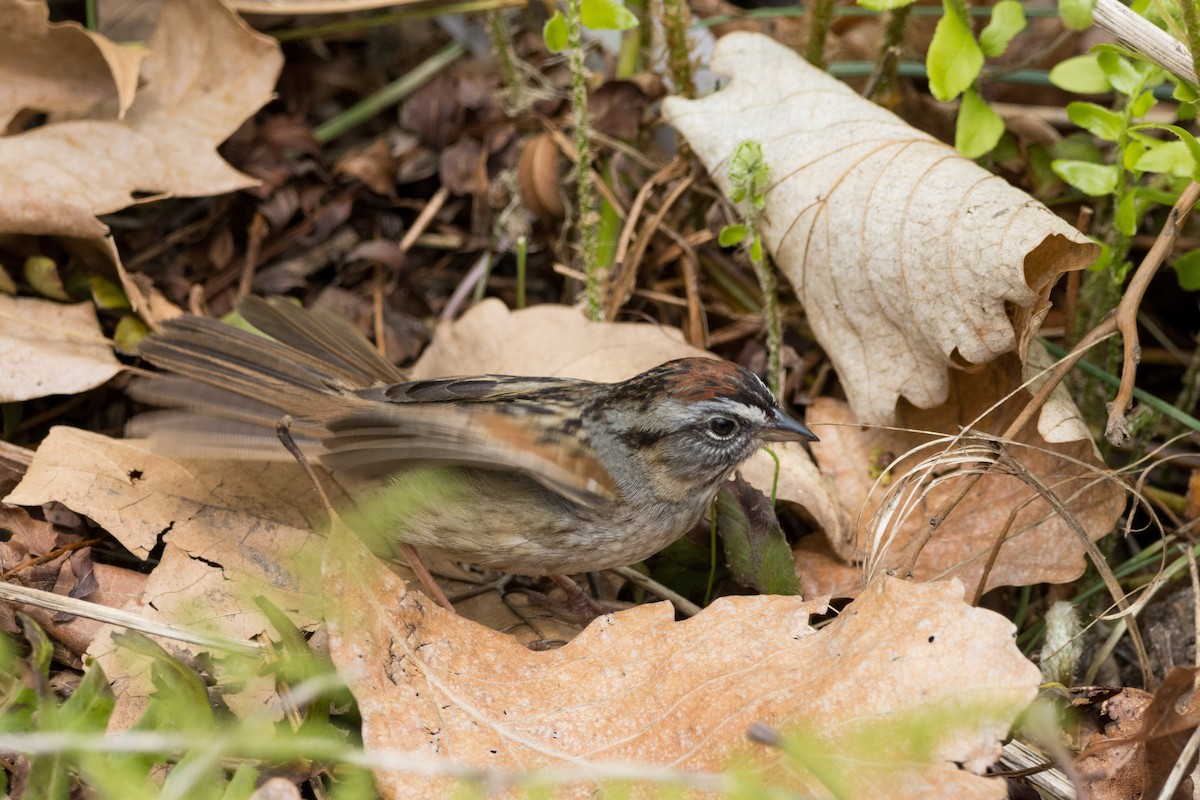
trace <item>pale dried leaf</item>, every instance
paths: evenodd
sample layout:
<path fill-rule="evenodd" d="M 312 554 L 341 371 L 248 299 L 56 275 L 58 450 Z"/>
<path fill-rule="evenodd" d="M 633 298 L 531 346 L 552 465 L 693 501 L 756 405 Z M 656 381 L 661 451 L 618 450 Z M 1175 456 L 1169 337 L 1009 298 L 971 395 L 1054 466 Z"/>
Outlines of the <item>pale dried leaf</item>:
<path fill-rule="evenodd" d="M 240 581 L 244 576 L 197 558 L 168 543 L 158 565 L 147 579 L 139 595 L 123 607 L 150 621 L 162 622 L 246 640 L 272 630 L 253 602 L 255 588 Z M 129 653 L 114 643 L 111 635 L 124 629 L 107 624 L 99 626 L 87 649 L 87 656 L 97 662 L 110 680 L 116 703 L 109 725 L 109 731 L 126 730 L 143 714 L 154 688 L 150 671 L 152 661 Z M 277 720 L 282 716 L 273 675 L 247 676 L 244 671 L 231 674 L 219 659 L 206 665 L 222 688 L 221 697 L 230 709 L 242 717 Z M 151 637 L 184 663 L 199 668 L 196 658 L 205 648 L 160 637 Z M 288 608 L 293 621 L 305 623 L 303 614 Z M 274 568 L 274 572 L 287 573 L 286 564 Z M 279 596 L 267 593 L 272 601 Z"/>
<path fill-rule="evenodd" d="M 302 616 L 305 624 L 319 616 L 313 587 L 303 582 L 303 560 L 316 558 L 324 542 L 312 531 L 323 524 L 324 516 L 318 499 L 297 465 L 248 462 L 197 461 L 178 463 L 135 440 L 118 440 L 73 428 L 55 427 L 41 444 L 23 480 L 4 501 L 29 507 L 54 500 L 100 524 L 137 557 L 145 559 L 163 537 L 171 545 L 215 567 L 228 569 L 239 585 L 227 587 L 229 592 L 266 593 L 277 606 Z M 241 638 L 255 634 L 242 619 L 222 618 L 214 631 Z M 188 603 L 186 594 L 175 599 L 180 603 Z M 341 499 L 333 485 L 334 499 Z"/>
<path fill-rule="evenodd" d="M 645 605 L 598 619 L 569 644 L 555 651 L 532 652 L 507 637 L 446 612 L 412 592 L 343 528 L 335 528 L 327 552 L 325 583 L 327 610 L 332 657 L 359 701 L 366 749 L 419 753 L 483 769 L 522 771 L 546 767 L 577 768 L 583 776 L 589 764 L 615 763 L 663 766 L 694 774 L 720 771 L 740 754 L 767 780 L 813 797 L 831 797 L 827 788 L 776 749 L 749 745 L 745 730 L 756 721 L 786 731 L 800 727 L 830 755 L 844 797 L 1005 797 L 1005 784 L 954 768 L 956 762 L 977 773 L 992 763 L 1015 716 L 1034 698 L 1041 675 L 1015 648 L 1012 624 L 992 612 L 966 606 L 957 583 L 917 585 L 883 578 L 826 627 L 816 632 L 806 622 L 824 603 L 769 596 L 722 598 L 693 619 L 677 623 L 668 604 Z M 452 778 L 380 771 L 376 780 L 386 799 L 453 796 Z M 918 735 L 913 721 L 919 719 L 928 748 L 918 760 L 898 742 Z M 594 788 L 582 779 L 554 796 L 591 798 Z M 861 747 L 867 739 L 890 743 L 870 753 Z"/>
<path fill-rule="evenodd" d="M 277 42 L 252 30 L 218 0 L 167 0 L 139 76 L 145 84 L 121 120 L 114 115 L 53 123 L 0 140 L 0 231 L 96 238 L 105 230 L 92 216 L 112 212 L 150 197 L 215 195 L 253 185 L 257 182 L 227 165 L 215 148 L 270 97 L 282 60 Z"/>
<path fill-rule="evenodd" d="M 312 628 L 320 616 L 320 599 L 315 577 L 324 540 L 312 531 L 324 518 L 319 502 L 297 465 L 202 461 L 179 464 L 137 442 L 118 440 L 71 428 L 56 427 L 41 444 L 22 482 L 3 502 L 35 506 L 53 499 L 98 523 L 138 557 L 145 558 L 162 537 L 166 543 L 161 559 L 139 595 L 124 606 L 147 617 L 237 639 L 251 639 L 271 629 L 253 599 L 263 595 L 301 627 Z M 121 729 L 137 721 L 151 688 L 145 659 L 125 657 L 111 642 L 107 625 L 97 634 L 87 653 L 102 664 L 119 700 L 112 727 Z M 231 708 L 242 713 L 266 710 L 276 714 L 273 686 L 267 681 L 252 681 L 224 698 Z M 187 659 L 201 649 L 160 640 L 170 650 Z"/>
<path fill-rule="evenodd" d="M 830 540 L 831 547 L 844 563 L 861 563 L 872 549 L 874 537 L 883 535 L 876 515 L 889 493 L 895 492 L 918 459 L 929 458 L 944 450 L 945 444 L 898 462 L 909 449 L 935 438 L 917 431 L 958 430 L 970 425 L 977 431 L 998 435 L 1021 410 L 1008 402 L 975 425 L 975 421 L 1021 373 L 1015 356 L 1009 355 L 974 374 L 954 373 L 948 403 L 929 411 L 903 408 L 899 424 L 913 432 L 861 427 L 845 403 L 820 397 L 809 410 L 809 419 L 823 437 L 813 450 L 823 473 L 835 483 L 838 498 L 850 509 L 862 509 L 847 540 Z M 938 525 L 935 534 L 922 550 L 914 572 L 922 581 L 954 575 L 973 593 L 990 552 L 1014 509 L 1020 508 L 987 581 L 987 587 L 1067 582 L 1080 577 L 1086 565 L 1084 545 L 1065 520 L 1052 512 L 1035 490 L 1017 478 L 997 470 L 979 480 L 968 494 Z M 1028 426 L 1007 451 L 1060 497 L 1093 541 L 1109 533 L 1126 504 L 1122 484 L 1109 478 L 1090 441 L 1047 442 Z M 937 485 L 901 519 L 892 521 L 894 537 L 876 568 L 905 568 L 910 546 L 972 478 L 963 471 Z M 795 551 L 806 590 L 839 595 L 855 594 L 860 581 L 830 562 L 828 556 L 807 547 Z M 888 482 L 872 491 L 878 473 L 887 468 Z"/>
<path fill-rule="evenodd" d="M 37 298 L 23 298 L 0 295 L 0 402 L 14 402 L 56 394 L 74 394 L 96 387 L 113 377 L 122 367 L 113 354 L 111 345 L 100 329 L 94 308 L 91 303 L 67 305 Z"/>
<path fill-rule="evenodd" d="M 607 382 L 624 380 L 671 359 L 712 355 L 686 343 L 678 328 L 644 323 L 600 323 L 587 320 L 579 309 L 558 305 L 543 305 L 510 312 L 499 300 L 487 300 L 471 308 L 460 320 L 440 325 L 432 342 L 412 369 L 412 379 L 486 373 L 579 378 Z M 832 538 L 848 535 L 849 522 L 828 481 L 822 477 L 801 444 L 785 443 L 772 445 L 781 462 L 777 499 L 802 506 Z M 758 453 L 741 468 L 744 477 L 763 492 L 771 492 L 776 463 L 765 453 Z"/>
<path fill-rule="evenodd" d="M 663 101 L 663 114 L 683 134 L 728 195 L 728 162 L 739 142 L 758 140 L 771 171 L 762 226 L 766 243 L 803 302 L 814 333 L 832 360 L 858 419 L 866 423 L 891 424 L 901 396 L 919 408 L 934 408 L 947 400 L 953 368 L 984 363 L 1014 350 L 1023 358 L 1032 335 L 1047 309 L 1048 291 L 1063 271 L 1082 269 L 1096 257 L 1097 247 L 1035 200 L 864 98 L 765 35 L 735 32 L 719 40 L 712 62 L 713 70 L 732 77 L 730 87 L 695 102 L 674 96 Z"/>
<path fill-rule="evenodd" d="M 0 0 L 0 15 L 6 23 L 0 29 L 0 116 L 0 130 L 4 129 L 18 112 L 24 109 L 50 114 L 83 114 L 106 102 L 114 103 L 118 117 L 128 109 L 136 90 L 140 63 L 146 54 L 144 50 L 119 45 L 88 31 L 75 22 L 49 23 L 47 5 L 40 0 Z"/>
<path fill-rule="evenodd" d="M 392 8 L 410 6 L 419 8 L 431 5 L 430 0 L 403 0 L 399 3 L 395 0 L 231 0 L 231 5 L 242 13 L 288 15 L 323 14 L 339 14 L 387 7 Z M 510 1 L 498 3 L 498 5 L 517 5 Z"/>

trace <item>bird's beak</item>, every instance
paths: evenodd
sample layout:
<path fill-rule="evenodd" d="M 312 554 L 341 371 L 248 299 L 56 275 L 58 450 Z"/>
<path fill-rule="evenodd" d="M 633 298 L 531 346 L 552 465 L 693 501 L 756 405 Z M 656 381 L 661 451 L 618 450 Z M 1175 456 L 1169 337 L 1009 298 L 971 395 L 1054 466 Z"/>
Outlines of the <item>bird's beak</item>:
<path fill-rule="evenodd" d="M 764 430 L 762 439 L 771 442 L 794 441 L 819 441 L 818 437 L 806 426 L 788 416 L 779 409 L 775 409 L 772 424 Z"/>

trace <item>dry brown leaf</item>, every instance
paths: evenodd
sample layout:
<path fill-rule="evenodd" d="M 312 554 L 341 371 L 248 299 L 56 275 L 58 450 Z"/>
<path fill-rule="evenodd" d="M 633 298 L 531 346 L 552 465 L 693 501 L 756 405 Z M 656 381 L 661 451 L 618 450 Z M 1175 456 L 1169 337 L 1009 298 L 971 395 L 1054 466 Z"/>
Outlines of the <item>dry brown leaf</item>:
<path fill-rule="evenodd" d="M 231 5 L 243 13 L 277 15 L 336 14 L 382 8 L 406 7 L 415 8 L 434 6 L 444 0 L 365 0 L 231 0 Z M 517 0 L 510 0 L 506 2 L 498 2 L 497 6 L 510 5 L 518 5 Z"/>
<path fill-rule="evenodd" d="M 0 29 L 0 115 L 1 132 L 22 109 L 51 114 L 83 114 L 106 102 L 114 103 L 118 117 L 128 109 L 136 89 L 140 64 L 146 53 L 141 48 L 124 47 L 88 31 L 76 22 L 49 23 L 47 4 L 41 0 L 3 0 L 0 4 L 0 15 L 6 23 Z"/>
<path fill-rule="evenodd" d="M 319 589 L 314 578 L 324 541 L 312 531 L 325 517 L 298 465 L 203 461 L 179 464 L 137 442 L 118 440 L 71 428 L 56 427 L 41 444 L 22 482 L 3 502 L 29 506 L 55 500 L 98 523 L 138 557 L 146 558 L 162 536 L 166 542 L 161 560 L 139 594 L 125 607 L 147 617 L 237 639 L 250 639 L 271 629 L 252 599 L 262 594 L 301 627 L 311 628 L 320 617 Z M 112 681 L 119 704 L 111 725 L 119 729 L 136 722 L 151 688 L 146 660 L 126 657 L 110 643 L 111 627 L 105 626 L 92 643 L 87 653 L 98 660 Z M 273 710 L 273 685 L 250 682 L 239 692 L 226 695 L 226 702 L 237 711 Z M 186 658 L 200 649 L 159 640 L 168 649 Z"/>
<path fill-rule="evenodd" d="M 144 83 L 122 119 L 114 114 L 47 124 L 0 140 L 0 232 L 54 234 L 96 239 L 106 231 L 93 215 L 111 212 L 153 196 L 194 196 L 222 193 L 253 185 L 257 182 L 229 166 L 216 152 L 216 147 L 270 97 L 282 60 L 277 42 L 254 31 L 218 0 L 167 0 L 139 76 Z M 0 69 L 8 61 L 0 55 Z"/>
<path fill-rule="evenodd" d="M 872 550 L 871 521 L 882 499 L 882 490 L 864 507 L 875 470 L 901 455 L 920 438 L 891 432 L 832 429 L 823 423 L 891 425 L 954 435 L 995 404 L 1002 406 L 976 429 L 999 435 L 1027 393 L 1019 387 L 1047 363 L 1047 356 L 1029 342 L 1048 307 L 1047 294 L 1062 272 L 1087 266 L 1097 247 L 1033 199 L 809 65 L 794 52 L 759 34 L 731 34 L 719 42 L 713 68 L 733 77 L 730 87 L 699 101 L 668 98 L 663 112 L 685 135 L 728 194 L 730 157 L 743 139 L 759 141 L 772 173 L 763 225 L 765 240 L 804 303 L 814 331 L 838 372 L 854 416 L 822 403 L 829 416 L 807 419 L 823 440 L 817 451 L 823 469 L 840 487 L 836 495 L 857 520 L 846 539 L 829 538 L 830 546 L 843 563 L 857 563 L 870 553 L 873 568 L 906 567 L 911 555 L 904 550 L 963 482 L 943 483 L 908 513 L 885 557 Z M 1011 478 L 991 475 L 972 490 L 923 550 L 916 574 L 928 579 L 955 573 L 973 590 L 993 541 L 1014 506 L 1034 493 Z M 1027 431 L 1011 453 L 1065 500 L 1102 468 L 1072 401 L 1060 388 L 1040 412 L 1036 433 Z M 1060 518 L 1040 523 L 1048 506 L 1039 500 L 1021 513 L 987 586 L 1071 580 L 1083 571 L 1082 544 Z M 1120 487 L 1099 481 L 1069 504 L 1093 540 L 1109 532 L 1124 503 Z M 855 591 L 858 581 L 810 544 L 796 552 L 807 586 L 840 594 Z M 912 460 L 892 474 L 897 482 Z"/>
<path fill-rule="evenodd" d="M 255 594 L 266 594 L 272 601 L 279 598 L 270 592 L 256 592 L 254 587 L 242 582 L 247 577 L 219 564 L 209 564 L 168 543 L 154 572 L 147 578 L 139 596 L 123 607 L 149 620 L 247 640 L 266 632 L 274 633 L 253 602 Z M 110 731 L 125 730 L 139 720 L 154 689 L 150 660 L 130 653 L 114 643 L 111 636 L 125 629 L 107 624 L 99 627 L 85 652 L 104 669 L 117 702 L 108 726 Z M 222 687 L 221 699 L 238 716 L 277 720 L 282 716 L 273 676 L 248 677 L 242 670 L 231 674 L 219 661 L 207 666 Z M 196 656 L 206 648 L 159 637 L 151 637 L 183 663 L 198 667 Z M 290 606 L 285 611 L 295 621 L 311 629 L 314 622 Z M 290 579 L 294 577 L 287 567 L 266 562 L 263 566 Z M 314 608 L 318 598 L 308 601 Z"/>
<path fill-rule="evenodd" d="M 147 577 L 140 573 L 107 564 L 91 562 L 90 548 L 66 549 L 81 543 L 83 537 L 55 527 L 51 522 L 32 517 L 24 508 L 0 505 L 0 531 L 6 531 L 9 538 L 0 544 L 0 578 L 10 583 L 79 598 L 109 607 L 122 607 L 139 595 Z M 83 617 L 64 617 L 57 611 L 28 605 L 1 603 L 0 608 L 0 628 L 13 633 L 18 630 L 13 614 L 19 610 L 33 617 L 53 640 L 75 656 L 82 656 L 101 624 Z M 73 666 L 82 667 L 82 661 L 77 659 Z M 57 557 L 47 558 L 57 552 Z"/>
<path fill-rule="evenodd" d="M 820 397 L 810 409 L 808 417 L 823 437 L 813 450 L 823 473 L 834 482 L 840 500 L 850 508 L 862 509 L 849 538 L 829 544 L 844 562 L 859 563 L 880 546 L 874 537 L 894 536 L 885 552 L 874 557 L 873 569 L 907 568 L 911 545 L 972 478 L 965 468 L 945 466 L 937 470 L 943 481 L 897 518 L 885 521 L 875 518 L 888 497 L 900 489 L 916 462 L 939 454 L 945 443 L 899 462 L 909 449 L 934 440 L 934 435 L 858 426 L 847 404 Z M 1079 577 L 1085 568 L 1085 550 L 1078 536 L 1027 484 L 1003 471 L 994 471 L 977 482 L 969 494 L 940 523 L 917 561 L 915 575 L 922 581 L 954 575 L 973 593 L 989 554 L 1014 509 L 1020 508 L 988 579 L 987 587 L 1069 581 Z M 1094 541 L 1109 532 L 1125 504 L 1123 486 L 1109 478 L 1089 441 L 1050 444 L 1028 428 L 1006 449 L 1015 459 L 1057 494 Z M 911 431 L 943 430 L 949 414 L 952 429 L 969 426 L 990 406 L 997 391 L 1011 384 L 1021 367 L 1010 354 L 972 376 L 957 372 L 950 386 L 951 399 L 940 408 L 924 412 L 902 404 L 898 424 Z M 807 548 L 796 551 L 799 572 L 804 576 L 806 589 L 840 596 L 854 593 L 860 583 L 819 553 Z M 973 427 L 976 431 L 999 434 L 1020 410 L 1007 403 Z M 871 491 L 877 476 L 886 468 L 887 482 Z"/>
<path fill-rule="evenodd" d="M 116 608 L 127 608 L 143 594 L 148 577 L 141 573 L 102 563 L 93 563 L 92 567 L 98 586 L 96 591 L 81 598 L 89 602 Z M 41 624 L 51 638 L 60 643 L 70 652 L 81 657 L 86 653 L 104 626 L 97 621 L 76 615 L 65 621 L 55 621 L 55 613 L 27 606 L 26 612 Z M 71 587 L 61 580 L 53 589 L 56 593 L 66 595 Z M 78 665 L 82 668 L 82 658 Z"/>
<path fill-rule="evenodd" d="M 544 305 L 510 312 L 500 301 L 491 299 L 474 306 L 458 321 L 441 324 L 428 348 L 412 369 L 412 380 L 442 376 L 488 373 L 580 378 L 599 381 L 621 381 L 671 359 L 711 355 L 686 343 L 680 330 L 662 325 L 639 323 L 600 323 L 588 321 L 578 309 L 559 305 Z M 781 461 L 777 498 L 804 507 L 829 537 L 849 536 L 849 521 L 828 481 L 819 473 L 801 444 L 787 443 L 772 446 Z M 770 492 L 776 464 L 764 453 L 759 453 L 742 467 L 743 476 L 762 491 Z"/>
<path fill-rule="evenodd" d="M 828 626 L 816 632 L 806 622 L 824 603 L 772 596 L 723 598 L 692 619 L 677 623 L 668 604 L 642 606 L 598 619 L 568 645 L 550 652 L 532 652 L 509 638 L 447 613 L 406 587 L 351 534 L 339 527 L 332 534 L 325 567 L 327 610 L 332 658 L 359 701 L 367 750 L 409 753 L 499 772 L 556 767 L 578 771 L 581 779 L 555 797 L 592 797 L 589 765 L 618 763 L 668 767 L 688 774 L 723 770 L 740 754 L 760 777 L 809 796 L 830 797 L 831 792 L 778 750 L 749 744 L 745 732 L 755 721 L 786 731 L 801 726 L 838 777 L 839 797 L 1005 797 L 1005 784 L 954 768 L 956 762 L 977 773 L 992 763 L 1015 716 L 1034 698 L 1041 675 L 1015 648 L 1012 625 L 997 614 L 964 605 L 957 583 L 915 585 L 886 578 L 875 584 Z M 431 770 L 423 774 L 377 771 L 377 782 L 385 798 L 453 797 L 454 781 Z M 918 755 L 904 744 L 919 734 L 929 745 Z"/>
<path fill-rule="evenodd" d="M 55 427 L 41 444 L 23 480 L 3 502 L 32 507 L 54 500 L 100 524 L 138 558 L 146 558 L 162 538 L 191 557 L 240 577 L 238 590 L 248 595 L 267 592 L 277 606 L 300 615 L 303 625 L 318 617 L 314 588 L 303 583 L 296 561 L 318 557 L 324 542 L 312 532 L 324 519 L 319 502 L 297 465 L 214 461 L 176 462 L 138 441 L 114 439 L 69 427 Z M 215 631 L 240 638 L 255 635 L 242 619 L 221 618 Z"/>
<path fill-rule="evenodd" d="M 85 391 L 104 383 L 122 369 L 99 325 L 93 305 L 89 303 L 67 305 L 37 298 L 23 298 L 0 295 L 0 402 L 13 402 L 56 394 L 72 394 Z"/>
<path fill-rule="evenodd" d="M 1088 797 L 1098 800 L 1124 800 L 1128 798 L 1160 798 L 1168 775 L 1187 750 L 1188 741 L 1200 721 L 1200 698 L 1194 690 L 1196 669 L 1177 667 L 1169 671 L 1153 693 L 1133 687 L 1080 687 L 1072 690 L 1076 745 L 1080 753 L 1075 767 L 1085 781 Z M 1196 777 L 1196 754 L 1191 751 L 1185 776 L 1170 797 L 1175 800 L 1195 797 L 1192 785 Z"/>
<path fill-rule="evenodd" d="M 763 222 L 764 239 L 804 305 L 812 328 L 836 368 L 856 416 L 865 423 L 892 424 L 901 396 L 919 408 L 933 408 L 947 401 L 951 370 L 984 363 L 1013 350 L 1024 358 L 1030 338 L 1047 309 L 1049 289 L 1064 271 L 1085 268 L 1097 255 L 1098 247 L 1032 198 L 857 94 L 783 45 L 761 34 L 733 33 L 719 40 L 712 62 L 713 70 L 732 77 L 730 87 L 695 102 L 674 96 L 663 101 L 664 116 L 682 132 L 723 189 L 729 194 L 729 161 L 740 141 L 759 141 L 771 170 Z"/>
<path fill-rule="evenodd" d="M 356 178 L 374 192 L 393 198 L 397 197 L 396 186 L 396 178 L 400 159 L 394 155 L 388 138 L 380 137 L 366 145 L 354 148 L 341 157 L 334 165 L 333 170 L 334 175 L 344 175 Z"/>

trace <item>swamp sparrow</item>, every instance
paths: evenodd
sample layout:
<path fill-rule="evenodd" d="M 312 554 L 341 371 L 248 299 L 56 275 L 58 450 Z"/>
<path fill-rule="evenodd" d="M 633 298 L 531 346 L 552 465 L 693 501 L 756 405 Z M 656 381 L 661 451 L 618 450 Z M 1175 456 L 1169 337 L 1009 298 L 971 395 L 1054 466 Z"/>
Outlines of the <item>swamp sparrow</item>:
<path fill-rule="evenodd" d="M 698 358 L 674 360 L 625 381 L 609 384 L 574 379 L 488 375 L 405 382 L 399 370 L 380 356 L 349 322 L 324 311 L 305 311 L 283 299 L 246 298 L 238 310 L 269 339 L 211 319 L 190 316 L 172 320 L 142 344 L 141 354 L 172 374 L 139 379 L 129 389 L 137 399 L 182 410 L 145 413 L 131 421 L 130 435 L 164 438 L 173 450 L 193 458 L 288 459 L 273 430 L 284 414 L 295 419 L 290 430 L 299 445 L 338 477 L 353 480 L 355 504 L 376 508 L 381 534 L 364 536 L 379 555 L 395 558 L 403 542 L 485 567 L 526 575 L 570 574 L 631 564 L 646 558 L 690 530 L 706 510 L 721 483 L 766 441 L 817 440 L 808 428 L 785 415 L 758 376 L 730 362 Z"/>

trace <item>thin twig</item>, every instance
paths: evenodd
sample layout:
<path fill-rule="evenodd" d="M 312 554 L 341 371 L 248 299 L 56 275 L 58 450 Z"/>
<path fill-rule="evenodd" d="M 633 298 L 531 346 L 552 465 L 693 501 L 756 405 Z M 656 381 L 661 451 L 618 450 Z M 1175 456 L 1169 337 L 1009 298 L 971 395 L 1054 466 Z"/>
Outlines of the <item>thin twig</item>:
<path fill-rule="evenodd" d="M 189 643 L 214 650 L 256 655 L 263 651 L 263 647 L 255 642 L 238 640 L 199 632 L 150 619 L 134 613 L 29 587 L 0 582 L 0 600 L 25 604 L 73 615 L 142 632 L 151 635 Z"/>
<path fill-rule="evenodd" d="M 624 253 L 614 264 L 608 284 L 609 294 L 605 310 L 606 318 L 612 319 L 630 295 L 633 285 L 635 285 L 638 268 L 650 241 L 660 227 L 668 212 L 694 181 L 694 176 L 688 176 L 679 182 L 664 199 L 661 206 L 649 219 L 634 243 L 627 257 Z M 633 219 L 632 209 L 629 219 Z"/>
<path fill-rule="evenodd" d="M 1128 444 L 1129 436 L 1126 412 L 1131 404 L 1140 352 L 1137 316 L 1144 295 L 1152 279 L 1173 248 L 1181 227 L 1192 209 L 1200 199 L 1200 183 L 1192 181 L 1182 193 L 1170 212 L 1153 246 L 1142 261 L 1125 291 L 1114 313 L 1116 329 L 1122 334 L 1124 347 L 1121 381 L 1117 394 L 1110 406 L 1105 435 L 1109 442 L 1117 446 Z"/>
<path fill-rule="evenodd" d="M 67 544 L 52 550 L 44 555 L 22 562 L 6 572 L 0 573 L 0 581 L 6 581 L 21 571 L 52 561 L 62 555 L 98 544 L 104 540 L 100 538 L 92 538 L 83 541 Z"/>
<path fill-rule="evenodd" d="M 240 300 L 251 293 L 254 275 L 259 265 L 263 242 L 265 238 L 269 228 L 266 218 L 260 213 L 256 212 L 249 226 L 247 237 L 247 246 L 245 255 L 242 262 L 238 287 L 235 296 Z"/>
<path fill-rule="evenodd" d="M 679 612 L 690 617 L 700 613 L 701 607 L 679 594 L 658 582 L 630 567 L 618 567 L 610 570 L 639 587 L 665 600 L 670 601 Z"/>
<path fill-rule="evenodd" d="M 444 205 L 449 196 L 449 189 L 442 185 L 425 205 L 399 243 L 398 247 L 401 253 L 407 253 L 426 230 L 436 215 Z"/>
<path fill-rule="evenodd" d="M 1092 560 L 1097 571 L 1121 612 L 1129 612 L 1130 606 L 1124 590 L 1108 565 L 1105 558 L 1082 525 L 1061 499 L 1035 475 L 1009 453 L 1002 445 L 998 451 L 997 463 L 1002 464 L 1017 478 L 1040 494 L 1045 501 L 1073 531 Z M 1126 622 L 1132 643 L 1137 654 L 1145 686 L 1151 685 L 1152 679 L 1148 656 L 1136 620 L 1131 613 L 1121 618 Z"/>
<path fill-rule="evenodd" d="M 1006 541 L 1019 513 L 1026 504 L 1021 504 L 1012 509 L 1004 525 L 996 537 L 980 576 L 971 605 L 979 606 L 986 591 L 988 578 L 998 558 L 1000 550 Z"/>

